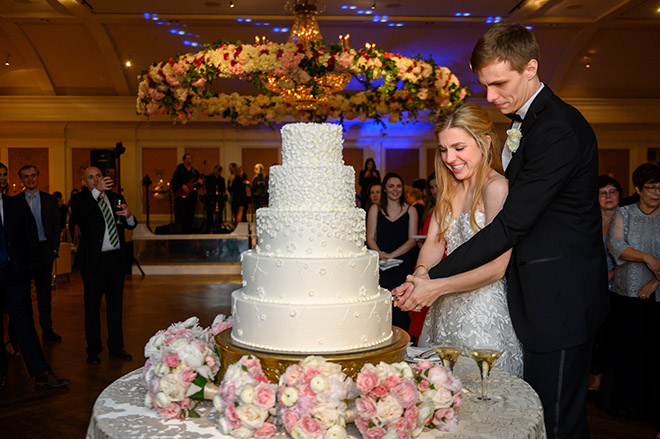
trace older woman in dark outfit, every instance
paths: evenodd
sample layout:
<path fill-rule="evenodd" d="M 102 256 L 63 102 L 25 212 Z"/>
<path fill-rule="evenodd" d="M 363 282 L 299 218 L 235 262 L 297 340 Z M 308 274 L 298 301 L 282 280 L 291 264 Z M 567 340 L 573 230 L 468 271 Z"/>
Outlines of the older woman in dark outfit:
<path fill-rule="evenodd" d="M 598 177 L 598 198 L 602 219 L 602 226 L 603 242 L 606 253 L 608 274 L 608 283 L 609 297 L 615 300 L 612 296 L 615 261 L 608 248 L 609 234 L 610 225 L 615 211 L 619 207 L 619 203 L 622 192 L 621 187 L 617 180 L 607 175 L 602 175 Z M 600 390 L 602 377 L 607 367 L 607 356 L 609 353 L 612 336 L 612 325 L 610 316 L 598 331 L 594 340 L 590 378 L 588 390 L 594 392 Z"/>
<path fill-rule="evenodd" d="M 611 352 L 613 356 L 613 407 L 617 414 L 630 417 L 658 414 L 658 377 L 657 368 L 660 363 L 658 336 L 658 323 L 660 319 L 660 167 L 650 164 L 642 164 L 633 173 L 633 183 L 640 198 L 638 203 L 617 208 L 611 222 L 609 234 L 609 249 L 616 262 L 613 287 L 615 301 L 612 305 L 614 336 Z"/>

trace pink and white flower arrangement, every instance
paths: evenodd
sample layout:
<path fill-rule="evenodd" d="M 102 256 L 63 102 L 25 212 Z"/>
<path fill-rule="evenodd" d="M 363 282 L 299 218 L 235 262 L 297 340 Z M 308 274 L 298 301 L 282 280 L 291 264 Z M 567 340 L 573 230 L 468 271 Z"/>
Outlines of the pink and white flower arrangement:
<path fill-rule="evenodd" d="M 213 382 L 221 364 L 210 331 L 199 326 L 197 317 L 191 317 L 185 321 L 173 324 L 166 330 L 161 330 L 151 337 L 145 347 L 146 362 L 143 371 L 143 375 L 147 389 L 145 405 L 156 409 L 163 418 L 174 418 L 199 417 L 194 409 L 197 401 L 205 398 L 210 399 L 215 389 Z"/>
<path fill-rule="evenodd" d="M 448 68 L 439 66 L 431 59 L 409 58 L 373 47 L 366 47 L 358 50 L 336 44 L 327 46 L 317 45 L 308 48 L 292 43 L 243 44 L 221 41 L 210 45 L 203 51 L 181 55 L 153 65 L 139 76 L 137 112 L 147 116 L 169 115 L 173 119 L 184 122 L 199 116 L 219 116 L 242 125 L 279 122 L 286 115 L 302 121 L 324 121 L 329 117 L 372 119 L 380 120 L 387 114 L 392 121 L 397 121 L 405 111 L 409 120 L 415 120 L 420 111 L 429 110 L 432 114 L 464 101 L 469 92 Z M 262 94 L 255 96 L 215 93 L 209 88 L 215 79 L 234 77 L 258 82 L 267 75 L 286 76 L 292 87 L 311 85 L 328 74 L 350 73 L 366 86 L 364 91 L 350 91 L 332 95 L 324 102 L 320 102 L 314 113 L 298 110 L 292 105 L 284 103 L 281 96 Z M 378 81 L 382 81 L 382 85 L 374 85 Z"/>
<path fill-rule="evenodd" d="M 419 409 L 420 421 L 423 426 L 441 431 L 452 431 L 456 429 L 459 420 L 457 412 L 462 403 L 461 382 L 449 369 L 440 364 L 426 360 L 414 364 L 414 379 L 421 396 L 421 402 Z"/>
<path fill-rule="evenodd" d="M 356 407 L 358 416 L 355 423 L 363 438 L 368 439 L 407 439 L 418 436 L 423 429 L 423 425 L 420 421 L 418 404 L 420 400 L 420 396 L 411 367 L 404 362 L 389 364 L 382 362 L 377 365 L 365 364 L 358 375 L 356 380 L 359 396 L 356 400 Z"/>
<path fill-rule="evenodd" d="M 344 439 L 348 436 L 346 430 L 347 400 L 354 398 L 356 394 L 354 382 L 343 372 L 339 364 L 329 362 L 319 356 L 308 356 L 298 364 L 289 366 L 284 374 L 280 376 L 278 394 L 278 412 L 285 430 L 295 439 L 314 439 L 318 438 L 333 439 Z"/>
<path fill-rule="evenodd" d="M 269 382 L 262 369 L 259 359 L 250 355 L 246 355 L 236 362 L 228 366 L 218 392 L 213 399 L 213 404 L 219 414 L 218 426 L 221 433 L 240 439 L 254 438 L 259 439 L 266 439 L 272 437 L 277 431 L 275 416 L 276 412 L 276 396 L 277 386 Z"/>

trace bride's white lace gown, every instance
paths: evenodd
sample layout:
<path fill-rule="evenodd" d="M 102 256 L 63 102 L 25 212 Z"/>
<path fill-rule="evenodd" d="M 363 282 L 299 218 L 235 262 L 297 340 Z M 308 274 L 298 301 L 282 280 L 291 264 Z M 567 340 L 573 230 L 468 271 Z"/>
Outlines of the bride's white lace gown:
<path fill-rule="evenodd" d="M 437 299 L 428 312 L 419 341 L 419 346 L 429 346 L 435 344 L 461 347 L 468 356 L 471 349 L 480 347 L 501 350 L 503 354 L 495 365 L 517 376 L 522 376 L 523 368 L 522 349 L 512 326 L 507 304 L 505 279 L 500 280 L 472 291 L 444 295 Z M 470 213 L 465 213 L 453 219 L 445 235 L 448 254 L 470 239 L 475 233 L 470 224 Z M 477 210 L 475 218 L 481 228 L 485 223 L 485 214 Z"/>

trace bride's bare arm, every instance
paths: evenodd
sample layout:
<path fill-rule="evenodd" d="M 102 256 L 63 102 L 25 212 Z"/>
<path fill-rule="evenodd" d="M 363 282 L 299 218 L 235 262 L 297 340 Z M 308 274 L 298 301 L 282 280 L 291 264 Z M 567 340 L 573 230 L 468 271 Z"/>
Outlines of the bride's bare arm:
<path fill-rule="evenodd" d="M 430 280 L 426 277 L 411 276 L 407 279 L 408 287 L 406 291 L 407 295 L 399 300 L 399 307 L 405 311 L 414 309 L 418 307 L 429 306 L 439 297 L 446 294 L 472 290 L 489 284 L 503 277 L 510 259 L 511 250 L 509 250 L 496 259 L 484 265 L 469 271 L 451 277 Z M 508 191 L 507 181 L 502 177 L 494 177 L 484 188 L 483 198 L 487 224 L 493 219 L 502 207 Z M 414 284 L 414 288 L 410 288 L 410 283 Z"/>
<path fill-rule="evenodd" d="M 413 274 L 418 275 L 423 275 L 427 273 L 429 269 L 438 264 L 442 259 L 445 249 L 446 244 L 444 239 L 438 239 L 439 229 L 439 225 L 434 215 L 429 223 L 429 227 L 427 232 L 427 236 L 421 249 L 417 260 L 416 267 L 418 267 Z"/>

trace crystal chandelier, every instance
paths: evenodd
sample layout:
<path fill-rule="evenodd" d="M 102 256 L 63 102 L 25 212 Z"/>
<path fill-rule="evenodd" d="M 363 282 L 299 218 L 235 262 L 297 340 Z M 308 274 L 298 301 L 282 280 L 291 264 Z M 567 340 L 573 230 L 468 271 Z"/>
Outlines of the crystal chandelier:
<path fill-rule="evenodd" d="M 344 89 L 351 79 L 351 75 L 347 73 L 327 73 L 321 76 L 312 76 L 308 82 L 303 84 L 297 84 L 295 80 L 286 76 L 267 75 L 262 81 L 267 90 L 281 95 L 286 103 L 293 105 L 298 110 L 315 110 L 318 104 L 327 100 L 329 96 Z M 286 10 L 293 13 L 295 17 L 291 32 L 288 41 L 301 45 L 305 50 L 321 43 L 322 38 L 316 15 L 325 10 L 323 0 L 288 0 L 285 6 Z"/>

